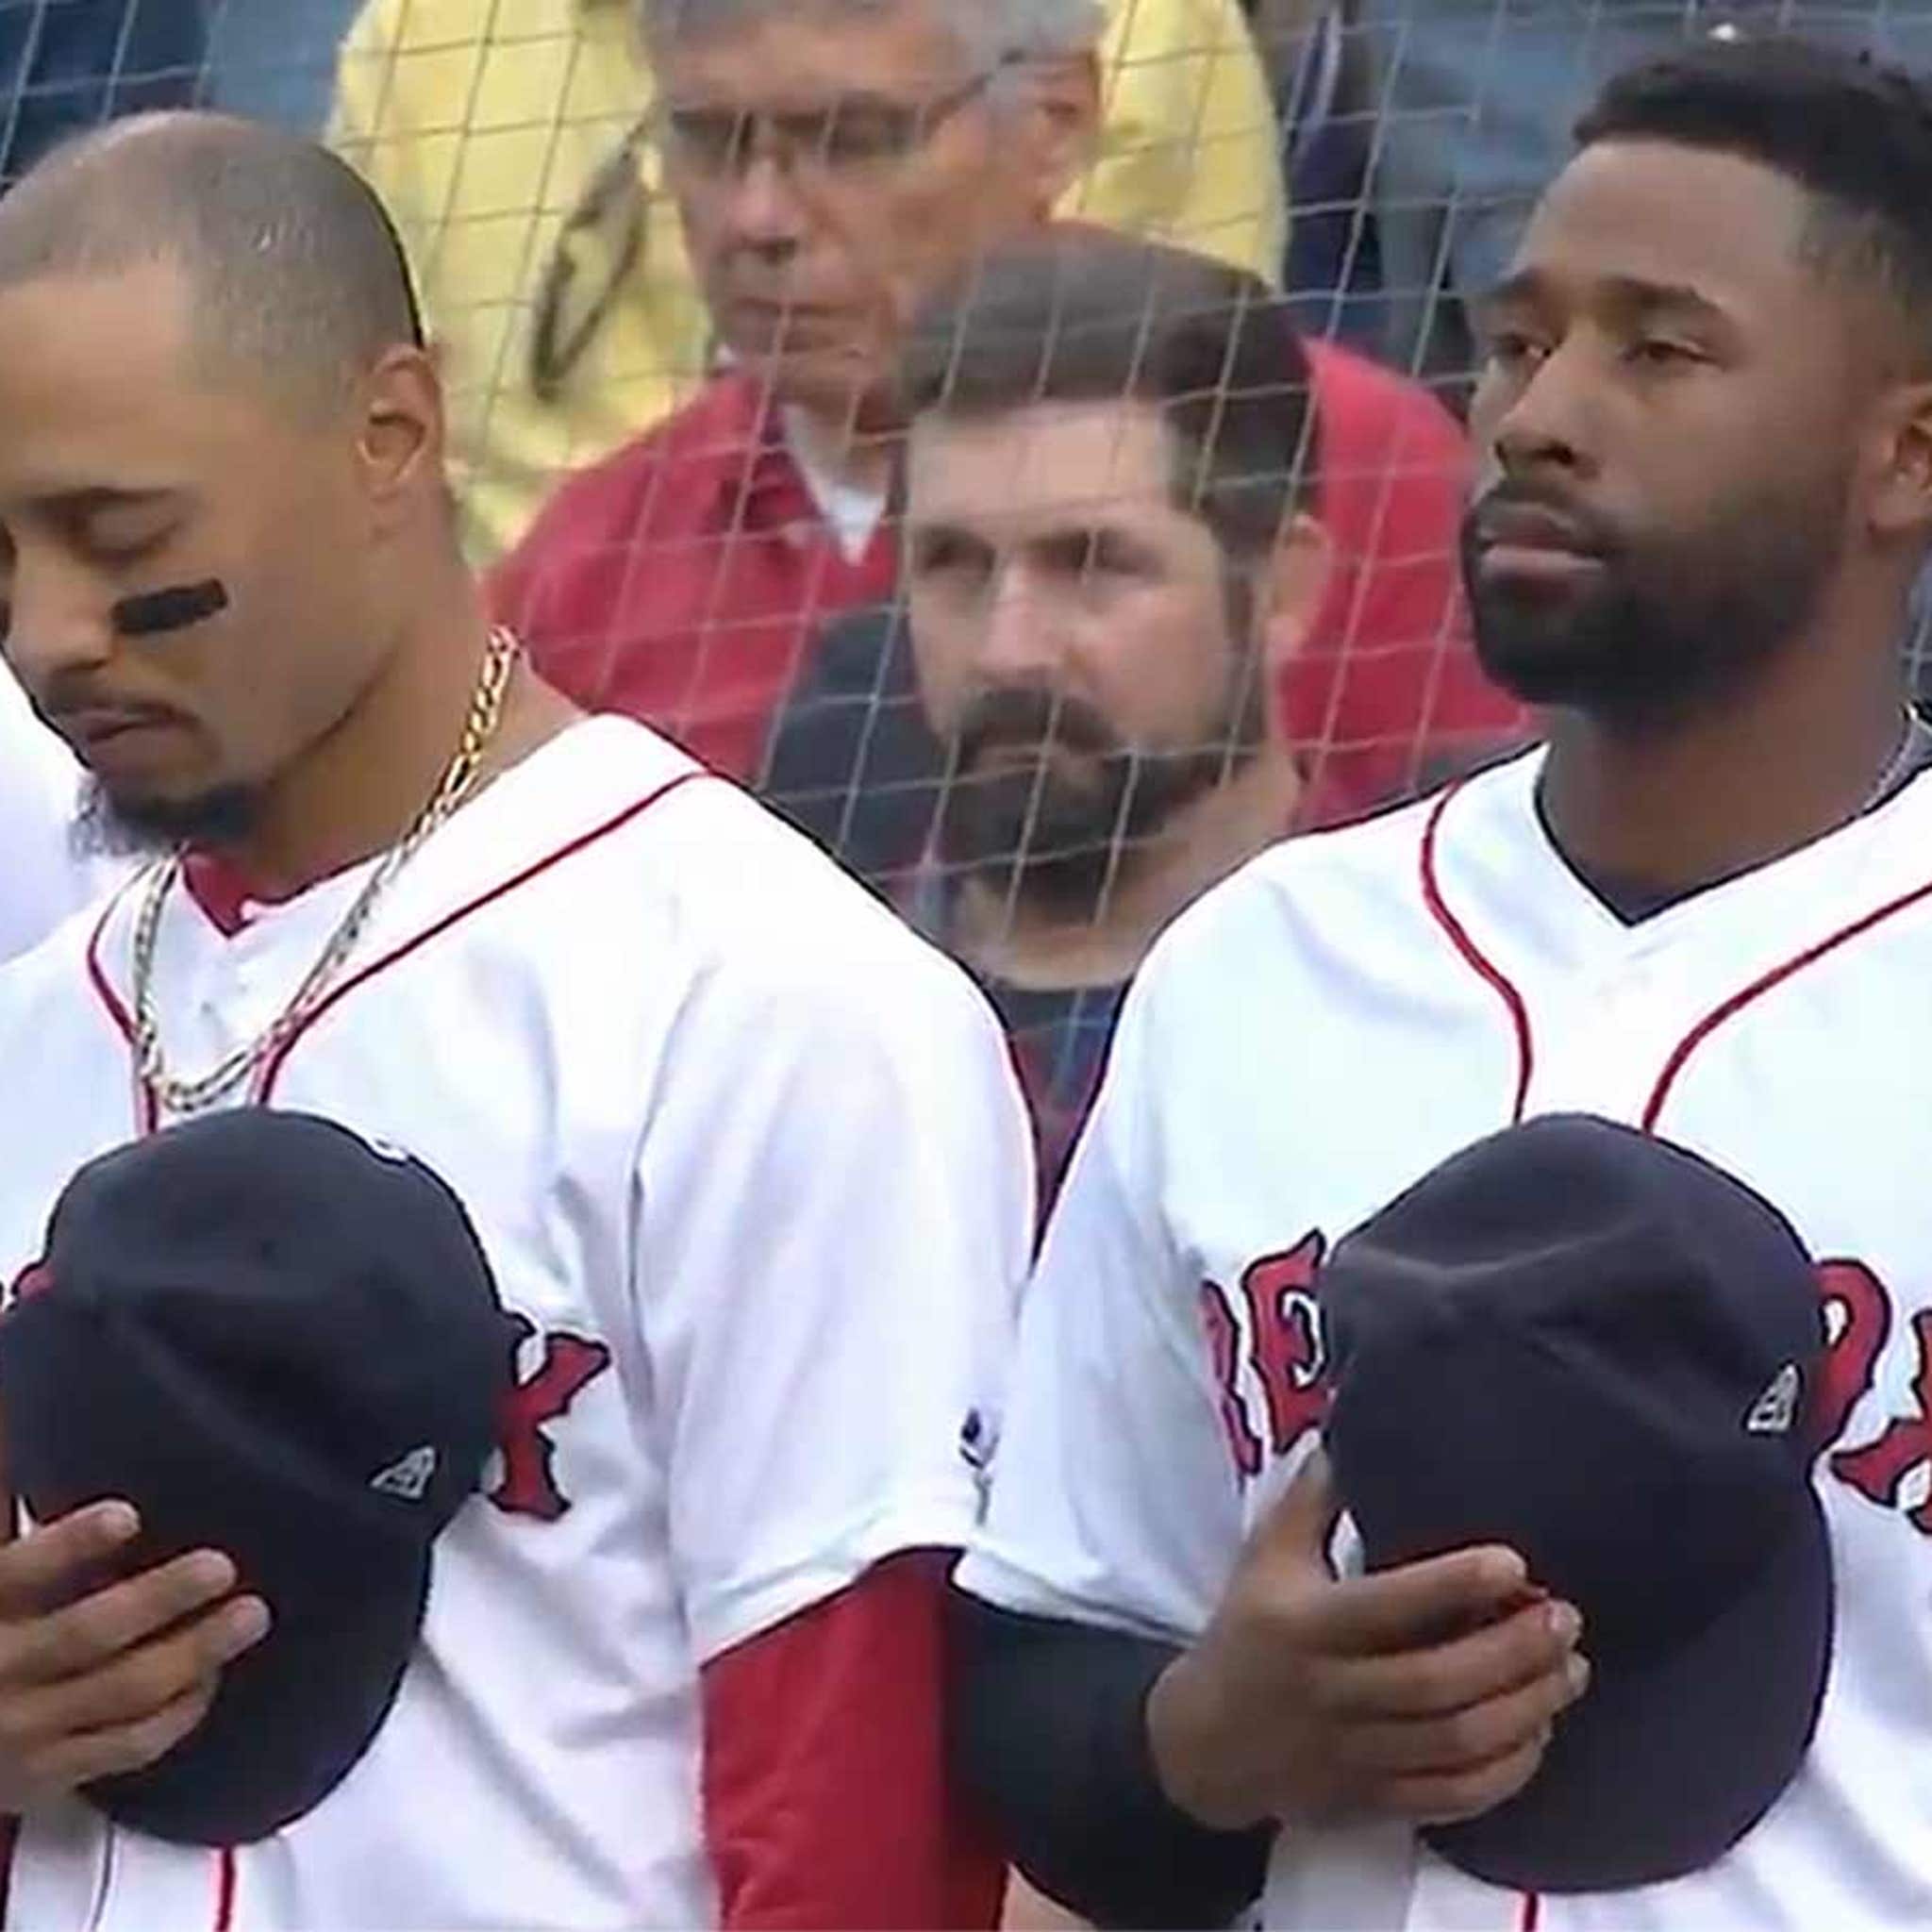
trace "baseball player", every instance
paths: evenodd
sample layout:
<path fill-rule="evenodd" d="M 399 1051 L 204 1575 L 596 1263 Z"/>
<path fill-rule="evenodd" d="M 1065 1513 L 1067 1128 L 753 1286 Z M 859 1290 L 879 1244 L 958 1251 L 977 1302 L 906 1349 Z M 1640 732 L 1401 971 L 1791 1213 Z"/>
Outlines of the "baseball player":
<path fill-rule="evenodd" d="M 35 1263 L 50 1208 L 76 1167 L 153 1126 L 241 1101 L 316 1114 L 425 1161 L 468 1206 L 516 1333 L 495 1466 L 441 1540 L 421 1648 L 368 1755 L 309 1812 L 263 1840 L 213 1852 L 112 1826 L 86 1800 L 92 1779 L 152 1763 L 198 1724 L 224 1669 L 271 1627 L 275 1608 L 218 1548 L 125 1574 L 135 1514 L 109 1497 L 0 1548 L 0 1808 L 20 1813 L 6 1924 L 41 1929 L 924 1924 L 991 1922 L 1001 1878 L 948 1802 L 941 1740 L 945 1572 L 979 1507 L 978 1447 L 1030 1242 L 1028 1131 L 996 1023 L 958 973 L 746 796 L 629 721 L 584 720 L 525 670 L 515 637 L 489 629 L 453 537 L 438 387 L 394 238 L 363 184 L 320 149 L 245 124 L 187 116 L 128 123 L 49 162 L 0 205 L 0 591 L 12 605 L 5 651 L 38 708 L 82 755 L 121 833 L 155 854 L 125 890 L 0 976 L 0 1274 Z"/>
<path fill-rule="evenodd" d="M 1899 653 L 1908 591 L 1932 537 L 1932 101 L 1905 75 L 1785 42 L 1714 44 L 1610 84 L 1491 301 L 1474 426 L 1483 468 L 1464 546 L 1482 656 L 1491 674 L 1549 712 L 1548 744 L 1372 824 L 1276 847 L 1182 915 L 1138 981 L 1028 1298 L 987 1524 L 961 1574 L 980 1600 L 965 1715 L 971 1756 L 1031 1876 L 1104 1924 L 1208 1924 L 1258 1899 L 1261 1924 L 1310 1932 L 1862 1932 L 1932 1922 L 1932 1114 L 1924 1094 L 1932 1040 L 1932 733 L 1905 708 Z M 1422 1845 L 1416 1826 L 1479 1817 L 1532 1782 L 1552 1732 L 1591 1690 L 1591 1631 L 1506 1547 L 1474 1547 L 1362 1575 L 1317 1446 L 1323 1417 L 1322 1263 L 1337 1241 L 1457 1150 L 1517 1120 L 1567 1111 L 1607 1117 L 1702 1153 L 1778 1204 L 1817 1260 L 1831 1348 L 1811 1424 L 1839 1590 L 1835 1650 L 1810 1754 L 1768 1815 L 1715 1861 L 1662 1885 L 1543 1895 L 1478 1881 Z"/>

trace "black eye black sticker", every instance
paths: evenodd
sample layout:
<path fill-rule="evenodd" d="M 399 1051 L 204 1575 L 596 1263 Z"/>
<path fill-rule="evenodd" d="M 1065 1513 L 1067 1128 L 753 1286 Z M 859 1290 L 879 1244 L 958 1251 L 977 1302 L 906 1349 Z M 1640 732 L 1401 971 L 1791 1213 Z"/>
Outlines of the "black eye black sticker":
<path fill-rule="evenodd" d="M 225 584 L 212 578 L 192 584 L 167 588 L 125 598 L 114 606 L 110 614 L 115 632 L 124 637 L 153 636 L 185 628 L 211 618 L 228 607 L 229 599 Z"/>

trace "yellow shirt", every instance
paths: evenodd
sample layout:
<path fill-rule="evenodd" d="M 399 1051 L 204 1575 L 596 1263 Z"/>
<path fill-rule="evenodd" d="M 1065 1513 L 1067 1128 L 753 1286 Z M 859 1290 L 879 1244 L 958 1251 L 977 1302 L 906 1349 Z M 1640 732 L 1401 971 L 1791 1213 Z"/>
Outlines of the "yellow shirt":
<path fill-rule="evenodd" d="M 558 475 L 604 457 L 680 403 L 708 371 L 711 332 L 672 208 L 658 195 L 648 157 L 612 161 L 649 101 L 649 78 L 635 39 L 628 0 L 368 0 L 341 52 L 330 138 L 380 192 L 406 237 L 450 391 L 452 454 L 473 557 L 485 563 L 517 541 Z M 1103 131 L 1096 163 L 1061 211 L 1195 246 L 1276 280 L 1287 224 L 1274 116 L 1260 63 L 1236 0 L 1107 0 Z M 623 190 L 608 196 L 603 221 L 574 232 L 565 298 L 555 308 L 569 324 L 608 293 L 610 310 L 567 375 L 544 395 L 532 380 L 532 327 L 557 277 L 559 237 L 600 169 Z"/>

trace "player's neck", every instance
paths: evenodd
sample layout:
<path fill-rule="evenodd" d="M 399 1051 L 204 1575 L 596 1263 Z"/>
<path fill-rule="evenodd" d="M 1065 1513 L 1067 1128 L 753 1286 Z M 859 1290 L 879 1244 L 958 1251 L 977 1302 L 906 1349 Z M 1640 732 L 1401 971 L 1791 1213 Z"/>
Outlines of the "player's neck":
<path fill-rule="evenodd" d="M 1735 696 L 1717 711 L 1665 730 L 1610 731 L 1574 712 L 1552 720 L 1541 803 L 1551 836 L 1579 873 L 1669 895 L 1769 864 L 1853 819 L 1867 805 L 1899 746 L 1907 691 L 1894 655 L 1862 643 L 1857 651 L 1795 648 L 1751 691 Z"/>
<path fill-rule="evenodd" d="M 978 972 L 1020 989 L 1058 991 L 1120 984 L 1132 976 L 1165 926 L 1193 900 L 1289 831 L 1302 791 L 1301 778 L 1288 757 L 1273 750 L 1257 756 L 1236 777 L 1190 804 L 1164 828 L 1124 859 L 1101 911 L 1074 913 L 1005 894 L 997 885 L 972 878 L 962 887 L 952 941 Z"/>
<path fill-rule="evenodd" d="M 402 644 L 342 721 L 269 787 L 256 829 L 218 857 L 263 900 L 287 898 L 317 881 L 391 848 L 409 829 L 433 793 L 459 743 L 488 645 L 489 625 L 479 604 L 470 595 Z M 481 766 L 478 781 L 485 784 L 575 721 L 576 710 L 521 663 L 512 675 L 499 725 Z"/>

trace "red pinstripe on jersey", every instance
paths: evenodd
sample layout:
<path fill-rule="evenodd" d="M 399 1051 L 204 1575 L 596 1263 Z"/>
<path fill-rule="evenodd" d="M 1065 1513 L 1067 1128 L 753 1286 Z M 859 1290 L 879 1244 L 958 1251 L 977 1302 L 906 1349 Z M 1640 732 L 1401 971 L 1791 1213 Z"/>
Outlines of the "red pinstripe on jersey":
<path fill-rule="evenodd" d="M 108 978 L 101 962 L 100 950 L 108 925 L 131 888 L 131 881 L 110 897 L 96 922 L 90 938 L 86 957 L 86 970 L 90 985 L 110 1019 L 128 1044 L 131 1056 L 136 1033 L 131 1015 Z M 149 1084 L 140 1077 L 138 1067 L 132 1069 L 138 1131 L 145 1136 L 157 1126 L 157 1102 Z"/>
<path fill-rule="evenodd" d="M 1666 1058 L 1640 1120 L 1642 1130 L 1653 1133 L 1686 1065 L 1703 1044 L 1736 1015 L 1799 973 L 1907 909 L 1932 898 L 1932 881 L 1927 881 L 1867 912 L 1754 979 L 1710 1010 L 1681 1038 Z M 1447 808 L 1461 788 L 1459 784 L 1445 790 L 1426 820 L 1420 851 L 1421 891 L 1427 910 L 1464 962 L 1495 992 L 1508 1013 L 1516 1046 L 1519 1070 L 1510 1121 L 1522 1120 L 1534 1065 L 1533 1037 L 1526 1005 L 1519 990 L 1485 954 L 1445 902 L 1439 881 L 1437 854 L 1440 827 Z"/>
<path fill-rule="evenodd" d="M 1526 1006 L 1519 991 L 1483 953 L 1445 902 L 1439 885 L 1436 853 L 1441 824 L 1447 807 L 1462 789 L 1459 783 L 1445 790 L 1426 820 L 1420 851 L 1420 877 L 1422 895 L 1429 913 L 1461 958 L 1493 991 L 1506 1008 L 1513 1032 L 1517 1060 L 1517 1074 L 1510 1114 L 1511 1123 L 1522 1121 L 1534 1065 L 1533 1039 Z"/>
<path fill-rule="evenodd" d="M 1736 1014 L 1823 958 L 1932 895 L 1932 882 L 1927 882 L 1867 913 L 1754 980 L 1710 1011 L 1686 1034 L 1667 1058 L 1640 1123 L 1646 1132 L 1653 1131 L 1678 1078 L 1695 1051 Z"/>
<path fill-rule="evenodd" d="M 697 770 L 685 772 L 468 901 L 341 981 L 295 1026 L 260 1069 L 253 1099 L 265 1104 L 291 1051 L 321 1018 L 353 991 L 472 916 L 583 850 L 623 828 L 659 802 L 693 780 L 712 778 L 712 773 Z M 92 990 L 133 1053 L 135 1030 L 129 1010 L 109 981 L 100 960 L 100 949 L 108 922 L 125 895 L 125 889 L 105 908 L 89 943 L 86 968 Z M 142 1132 L 153 1131 L 158 1111 L 156 1096 L 136 1072 Z"/>
<path fill-rule="evenodd" d="M 224 1847 L 216 1853 L 216 1901 L 213 1932 L 233 1932 L 238 1887 L 237 1853 L 231 1848 Z"/>

